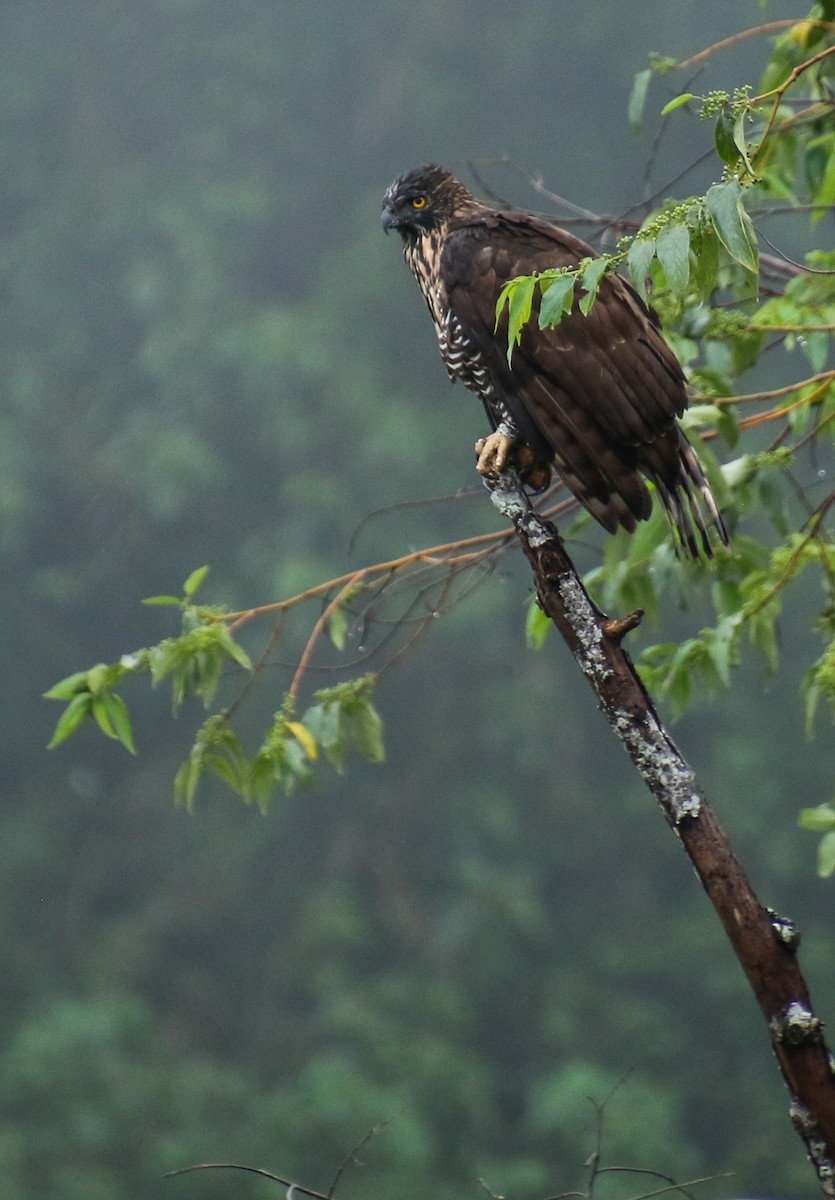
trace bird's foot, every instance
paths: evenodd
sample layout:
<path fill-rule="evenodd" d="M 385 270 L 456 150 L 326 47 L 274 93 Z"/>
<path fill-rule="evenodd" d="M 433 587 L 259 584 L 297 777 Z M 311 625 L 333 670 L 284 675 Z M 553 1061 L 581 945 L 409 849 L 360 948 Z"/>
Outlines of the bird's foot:
<path fill-rule="evenodd" d="M 519 473 L 522 483 L 537 493 L 543 491 L 550 481 L 551 472 L 549 464 L 538 457 L 529 445 L 514 435 L 504 432 L 501 427 L 486 437 L 478 440 L 475 445 L 475 452 L 477 456 L 476 468 L 479 473 L 488 478 L 494 479 L 509 465 L 514 466 Z"/>
<path fill-rule="evenodd" d="M 500 431 L 495 431 L 486 437 L 479 439 L 475 445 L 475 452 L 477 457 L 476 470 L 484 476 L 493 477 L 500 475 L 508 463 L 511 452 L 517 444 L 517 437 Z"/>

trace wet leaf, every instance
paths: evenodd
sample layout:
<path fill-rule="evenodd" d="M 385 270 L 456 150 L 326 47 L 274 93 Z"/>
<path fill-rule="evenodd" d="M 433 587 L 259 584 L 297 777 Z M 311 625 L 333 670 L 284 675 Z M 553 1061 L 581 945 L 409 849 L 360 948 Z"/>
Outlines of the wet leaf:
<path fill-rule="evenodd" d="M 835 874 L 835 833 L 828 833 L 822 839 L 818 849 L 817 873 L 820 877 L 827 878 Z"/>
<path fill-rule="evenodd" d="M 627 257 L 627 265 L 633 285 L 643 298 L 646 299 L 646 279 L 650 272 L 651 263 L 656 254 L 657 248 L 656 239 L 643 237 L 639 235 L 631 243 Z"/>
<path fill-rule="evenodd" d="M 758 268 L 758 257 L 756 239 L 750 219 L 742 204 L 741 195 L 742 191 L 738 179 L 734 178 L 725 182 L 713 185 L 706 194 L 705 202 L 721 242 L 732 258 L 750 272 L 756 273 Z"/>
<path fill-rule="evenodd" d="M 680 94 L 668 102 L 662 109 L 660 115 L 665 116 L 688 103 L 694 99 L 694 93 L 686 92 Z"/>
<path fill-rule="evenodd" d="M 88 691 L 87 682 L 87 671 L 78 671 L 66 677 L 54 685 L 47 691 L 43 693 L 44 698 L 60 700 L 69 700 L 80 693 Z"/>
<path fill-rule="evenodd" d="M 51 749 L 59 745 L 72 735 L 88 715 L 93 703 L 93 698 L 87 691 L 82 694 L 76 695 L 69 703 L 59 719 L 47 748 Z"/>
<path fill-rule="evenodd" d="M 609 259 L 604 257 L 592 260 L 583 270 L 580 279 L 585 292 L 579 303 L 580 312 L 587 316 L 597 297 L 601 281 L 609 264 Z"/>
<path fill-rule="evenodd" d="M 642 123 L 648 90 L 652 74 L 651 69 L 645 69 L 635 74 L 628 103 L 628 119 L 633 128 L 639 129 Z"/>
<path fill-rule="evenodd" d="M 539 328 L 553 327 L 557 325 L 563 316 L 570 312 L 573 304 L 575 282 L 577 277 L 573 274 L 558 275 L 543 291 L 538 320 Z"/>
<path fill-rule="evenodd" d="M 521 277 L 513 282 L 507 294 L 508 320 L 508 341 L 507 360 L 510 365 L 514 347 L 520 343 L 523 329 L 531 314 L 537 281 L 534 277 Z"/>
<path fill-rule="evenodd" d="M 729 107 L 724 107 L 718 116 L 714 130 L 714 144 L 718 155 L 726 163 L 732 166 L 737 163 L 739 155 L 735 139 L 735 119 Z"/>
<path fill-rule="evenodd" d="M 684 223 L 676 222 L 665 227 L 660 233 L 657 240 L 657 255 L 664 271 L 668 286 L 676 296 L 682 297 L 687 293 L 690 271 L 690 231 Z"/>
<path fill-rule="evenodd" d="M 209 571 L 209 567 L 205 565 L 193 570 L 183 585 L 184 595 L 189 598 L 194 595 L 201 585 Z"/>

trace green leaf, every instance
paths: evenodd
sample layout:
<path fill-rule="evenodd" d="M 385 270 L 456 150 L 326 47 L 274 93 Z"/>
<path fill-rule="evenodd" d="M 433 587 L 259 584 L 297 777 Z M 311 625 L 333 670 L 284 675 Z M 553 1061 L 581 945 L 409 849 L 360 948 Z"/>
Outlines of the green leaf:
<path fill-rule="evenodd" d="M 511 283 L 507 296 L 508 318 L 508 338 L 507 361 L 511 364 L 513 350 L 521 341 L 522 329 L 530 318 L 537 281 L 534 276 L 520 277 Z"/>
<path fill-rule="evenodd" d="M 610 261 L 608 257 L 594 259 L 583 269 L 580 280 L 586 294 L 580 300 L 579 307 L 583 315 L 588 315 L 596 299 L 601 281 Z"/>
<path fill-rule="evenodd" d="M 192 571 L 186 580 L 183 586 L 184 595 L 189 598 L 193 596 L 201 585 L 209 571 L 209 566 L 205 565 Z"/>
<path fill-rule="evenodd" d="M 644 69 L 634 76 L 628 104 L 628 119 L 631 126 L 636 130 L 640 129 L 645 108 L 648 89 L 652 74 L 651 69 Z"/>
<path fill-rule="evenodd" d="M 665 274 L 668 286 L 676 296 L 683 297 L 687 292 L 690 269 L 690 232 L 685 223 L 676 223 L 668 224 L 660 233 L 657 240 L 657 255 Z"/>
<path fill-rule="evenodd" d="M 247 798 L 245 783 L 249 765 L 243 754 L 238 737 L 230 727 L 225 714 L 217 713 L 209 717 L 197 733 L 188 758 L 177 771 L 174 786 L 175 801 L 192 808 L 200 778 L 210 771 L 217 775 L 238 794 Z"/>
<path fill-rule="evenodd" d="M 804 720 L 806 733 L 810 738 L 813 734 L 819 703 L 822 697 L 822 690 L 814 683 L 813 672 L 811 669 L 805 676 L 802 687 L 804 698 Z"/>
<path fill-rule="evenodd" d="M 382 719 L 370 700 L 366 698 L 359 702 L 347 703 L 343 706 L 342 723 L 346 738 L 363 757 L 373 762 L 382 762 L 385 758 L 383 739 L 383 726 Z"/>
<path fill-rule="evenodd" d="M 730 108 L 726 106 L 719 113 L 714 130 L 714 142 L 717 153 L 722 160 L 729 165 L 733 166 L 737 163 L 739 155 L 734 135 L 735 125 L 735 120 Z"/>
<path fill-rule="evenodd" d="M 710 428 L 720 419 L 721 411 L 717 406 L 707 403 L 691 405 L 682 416 L 681 423 L 684 428 L 690 430 L 698 430 L 706 427 Z"/>
<path fill-rule="evenodd" d="M 671 705 L 674 718 L 678 720 L 686 711 L 690 701 L 692 689 L 690 679 L 690 674 L 685 662 L 683 661 L 672 665 L 664 685 L 663 691 L 669 700 Z"/>
<path fill-rule="evenodd" d="M 91 710 L 93 716 L 100 729 L 107 737 L 115 739 L 116 735 L 115 731 L 112 726 L 106 705 L 102 699 L 94 697 L 92 701 Z"/>
<path fill-rule="evenodd" d="M 176 596 L 168 595 L 156 595 L 145 598 L 140 602 L 144 605 L 150 606 L 159 605 L 170 605 L 179 606 L 182 602 L 181 598 Z"/>
<path fill-rule="evenodd" d="M 339 714 L 339 706 L 335 703 L 320 703 L 309 708 L 302 718 L 302 722 L 334 766 L 340 767 L 344 753 L 344 747 L 341 741 Z"/>
<path fill-rule="evenodd" d="M 220 654 L 204 651 L 196 654 L 191 658 L 183 671 L 175 675 L 171 685 L 177 689 L 178 705 L 190 691 L 201 697 L 207 709 L 215 697 L 222 675 L 222 660 Z"/>
<path fill-rule="evenodd" d="M 270 757 L 264 754 L 259 754 L 250 762 L 245 785 L 245 796 L 254 799 L 261 813 L 266 813 L 275 782 L 274 764 Z"/>
<path fill-rule="evenodd" d="M 165 639 L 149 649 L 148 660 L 153 685 L 155 686 L 163 679 L 177 670 L 183 662 L 180 639 Z"/>
<path fill-rule="evenodd" d="M 691 234 L 691 245 L 693 252 L 691 266 L 692 282 L 701 300 L 706 302 L 715 287 L 719 268 L 719 239 L 713 223 L 705 221 L 701 225 L 696 235 Z"/>
<path fill-rule="evenodd" d="M 788 538 L 791 533 L 791 528 L 786 511 L 786 494 L 781 477 L 777 476 L 773 473 L 766 473 L 761 475 L 757 481 L 757 494 L 762 506 L 775 528 L 782 537 Z"/>
<path fill-rule="evenodd" d="M 712 186 L 706 194 L 705 202 L 720 240 L 730 256 L 748 271 L 756 274 L 758 267 L 758 259 L 756 239 L 750 219 L 742 204 L 741 189 L 738 179 L 734 178 Z"/>
<path fill-rule="evenodd" d="M 819 845 L 818 850 L 817 872 L 820 877 L 827 878 L 835 874 L 835 833 L 828 833 L 822 839 Z"/>
<path fill-rule="evenodd" d="M 534 650 L 541 649 L 548 634 L 552 627 L 552 622 L 535 598 L 529 605 L 526 620 L 526 642 L 529 649 Z"/>
<path fill-rule="evenodd" d="M 308 786 L 313 782 L 314 776 L 307 753 L 303 745 L 297 739 L 291 738 L 285 742 L 285 750 L 283 758 L 276 766 L 276 777 L 286 794 L 293 792 L 299 785 Z"/>
<path fill-rule="evenodd" d="M 201 773 L 206 774 L 211 772 L 224 782 L 232 791 L 239 795 L 243 794 L 244 790 L 240 773 L 235 763 L 218 753 L 206 753 L 201 760 Z"/>
<path fill-rule="evenodd" d="M 350 746 L 372 761 L 382 761 L 384 757 L 382 734 L 382 722 L 370 698 L 377 678 L 372 674 L 316 692 L 316 703 L 303 717 L 304 724 L 336 769 L 340 770 L 346 748 Z"/>
<path fill-rule="evenodd" d="M 822 331 L 814 331 L 799 338 L 799 343 L 803 352 L 814 372 L 818 373 L 823 371 L 828 358 L 830 340 L 828 332 Z"/>
<path fill-rule="evenodd" d="M 825 803 L 815 807 L 801 809 L 798 815 L 797 822 L 800 828 L 816 832 L 824 832 L 835 831 L 835 807 L 831 804 Z"/>
<path fill-rule="evenodd" d="M 749 620 L 749 637 L 752 643 L 763 659 L 770 673 L 776 672 L 779 664 L 779 647 L 775 620 L 773 614 L 766 610 Z"/>
<path fill-rule="evenodd" d="M 131 754 L 136 753 L 129 713 L 125 702 L 119 695 L 112 693 L 107 693 L 101 698 L 101 703 L 104 707 L 113 732 L 111 736 L 120 741 Z"/>
<path fill-rule="evenodd" d="M 344 612 L 341 605 L 332 610 L 328 622 L 328 632 L 331 640 L 335 648 L 340 652 L 344 650 L 346 645 L 348 625 Z"/>
<path fill-rule="evenodd" d="M 651 263 L 656 254 L 657 248 L 656 238 L 643 237 L 639 234 L 631 243 L 627 256 L 627 265 L 633 285 L 642 297 L 646 300 L 646 279 L 650 272 Z"/>
<path fill-rule="evenodd" d="M 47 748 L 51 749 L 59 745 L 72 735 L 90 712 L 93 702 L 93 698 L 90 693 L 86 692 L 76 695 L 72 698 L 59 719 Z"/>
<path fill-rule="evenodd" d="M 709 658 L 723 687 L 730 688 L 731 684 L 730 669 L 737 664 L 736 635 L 741 619 L 735 614 L 721 619 L 715 629 L 704 631 L 704 640 Z"/>
<path fill-rule="evenodd" d="M 830 206 L 835 204 L 835 138 L 830 138 L 831 149 L 819 185 L 815 190 L 814 203 L 824 206 Z M 813 213 L 812 218 L 813 223 L 817 223 L 827 213 L 827 208 L 822 207 Z"/>
<path fill-rule="evenodd" d="M 538 321 L 540 329 L 556 326 L 564 315 L 570 313 L 573 303 L 576 275 L 572 273 L 557 275 L 548 286 L 542 290 L 542 300 L 540 305 Z"/>
<path fill-rule="evenodd" d="M 245 650 L 235 641 L 225 626 L 221 624 L 217 624 L 212 627 L 217 631 L 217 639 L 226 654 L 246 670 L 252 671 L 252 662 Z"/>
<path fill-rule="evenodd" d="M 202 771 L 202 756 L 193 754 L 180 766 L 175 776 L 174 787 L 175 802 L 184 804 L 191 811 Z"/>
<path fill-rule="evenodd" d="M 497 299 L 495 307 L 495 311 L 494 334 L 498 329 L 503 313 L 508 304 L 510 294 L 515 286 L 516 280 L 514 279 L 504 284 Z"/>
<path fill-rule="evenodd" d="M 677 109 L 685 105 L 695 98 L 693 93 L 686 92 L 680 94 L 666 104 L 662 109 L 660 115 L 665 116 Z"/>
<path fill-rule="evenodd" d="M 91 667 L 87 672 L 87 684 L 89 691 L 95 695 L 99 694 L 113 684 L 113 679 L 112 668 L 103 663 L 99 663 Z"/>
<path fill-rule="evenodd" d="M 748 155 L 747 143 L 745 133 L 746 113 L 743 109 L 737 116 L 734 122 L 733 129 L 733 140 L 741 158 L 747 169 L 753 175 L 754 173 L 753 168 Z"/>
<path fill-rule="evenodd" d="M 69 700 L 83 692 L 88 692 L 87 679 L 87 671 L 79 671 L 66 677 L 54 685 L 43 694 L 44 698 L 60 700 Z"/>

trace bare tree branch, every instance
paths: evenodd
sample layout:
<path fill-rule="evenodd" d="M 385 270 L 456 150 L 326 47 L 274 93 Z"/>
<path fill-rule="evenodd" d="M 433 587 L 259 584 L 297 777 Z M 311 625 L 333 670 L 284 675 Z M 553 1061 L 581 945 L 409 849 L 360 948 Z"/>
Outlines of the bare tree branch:
<path fill-rule="evenodd" d="M 600 708 L 682 844 L 724 928 L 767 1023 L 771 1043 L 790 1095 L 789 1116 L 806 1148 L 825 1196 L 835 1197 L 835 1080 L 833 1061 L 823 1037 L 823 1023 L 815 1013 L 797 958 L 799 935 L 793 923 L 761 904 L 688 763 L 673 742 L 621 643 L 624 634 L 641 620 L 640 611 L 615 622 L 598 609 L 587 593 L 554 526 L 534 512 L 516 477 L 506 472 L 491 491 L 494 504 L 511 521 L 534 574 L 539 603 L 560 632 L 597 697 Z"/>

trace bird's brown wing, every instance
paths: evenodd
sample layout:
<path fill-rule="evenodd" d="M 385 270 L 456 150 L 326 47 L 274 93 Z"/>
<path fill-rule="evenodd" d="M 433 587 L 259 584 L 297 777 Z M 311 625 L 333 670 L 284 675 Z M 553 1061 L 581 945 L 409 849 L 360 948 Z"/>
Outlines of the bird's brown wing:
<path fill-rule="evenodd" d="M 550 451 L 562 476 L 584 504 L 608 528 L 631 527 L 650 512 L 651 501 L 639 470 L 672 490 L 680 484 L 679 432 L 674 423 L 687 404 L 681 368 L 662 338 L 653 317 L 627 283 L 613 274 L 603 278 L 596 303 L 585 317 L 576 309 L 554 329 L 538 330 L 535 310 L 508 367 L 506 315 L 495 330 L 495 303 L 503 284 L 514 277 L 571 265 L 594 253 L 587 245 L 544 220 L 526 214 L 489 212 L 451 223 L 442 248 L 441 273 L 450 310 L 479 349 L 522 436 L 541 452 Z"/>

